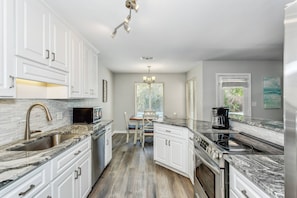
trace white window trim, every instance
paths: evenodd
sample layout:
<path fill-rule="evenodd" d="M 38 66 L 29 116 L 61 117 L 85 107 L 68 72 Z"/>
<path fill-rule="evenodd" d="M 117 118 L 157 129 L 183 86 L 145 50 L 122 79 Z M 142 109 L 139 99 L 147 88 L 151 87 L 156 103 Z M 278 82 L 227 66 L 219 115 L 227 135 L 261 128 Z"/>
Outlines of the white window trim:
<path fill-rule="evenodd" d="M 248 94 L 247 98 L 244 98 L 247 100 L 247 104 L 245 108 L 244 109 L 244 115 L 247 116 L 251 116 L 251 73 L 216 73 L 216 106 L 222 106 L 221 103 L 221 101 L 224 101 L 221 98 L 223 94 L 220 88 L 220 80 L 222 77 L 241 76 L 247 79 L 248 79 L 248 83 L 247 94 Z"/>

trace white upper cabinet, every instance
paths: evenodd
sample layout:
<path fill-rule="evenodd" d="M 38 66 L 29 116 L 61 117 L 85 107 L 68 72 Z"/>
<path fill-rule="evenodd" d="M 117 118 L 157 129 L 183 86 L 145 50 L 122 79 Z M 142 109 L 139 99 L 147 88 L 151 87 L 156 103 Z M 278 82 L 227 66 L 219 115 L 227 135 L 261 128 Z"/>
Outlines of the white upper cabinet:
<path fill-rule="evenodd" d="M 12 16 L 11 16 L 13 8 L 12 5 L 13 5 L 11 0 L 0 0 L 0 98 L 4 98 L 15 97 L 15 88 L 14 84 L 15 84 L 13 65 L 12 65 L 10 56 L 11 51 L 12 39 L 13 38 L 12 33 L 13 28 L 12 24 Z"/>
<path fill-rule="evenodd" d="M 18 55 L 43 64 L 48 65 L 50 59 L 51 51 L 50 53 L 49 32 L 49 20 L 50 14 L 48 10 L 41 2 L 34 0 L 16 0 L 16 5 L 16 55 Z"/>
<path fill-rule="evenodd" d="M 84 88 L 83 95 L 85 97 L 89 97 L 94 98 L 98 97 L 98 57 L 96 51 L 90 46 L 86 44 L 84 46 L 84 58 L 83 73 L 84 83 L 83 90 Z"/>
<path fill-rule="evenodd" d="M 51 53 L 50 60 L 49 64 L 53 67 L 64 71 L 68 71 L 68 47 L 69 49 L 68 43 L 69 31 L 67 27 L 59 20 L 53 15 L 51 15 L 50 20 L 51 21 L 50 26 L 51 38 L 50 36 L 51 45 L 50 49 Z"/>
<path fill-rule="evenodd" d="M 16 6 L 16 60 L 17 70 L 16 77 L 31 80 L 64 85 L 68 85 L 68 50 L 69 46 L 68 44 L 69 40 L 68 36 L 69 32 L 67 27 L 64 23 L 51 13 L 51 11 L 41 1 L 33 0 L 15 0 Z"/>
<path fill-rule="evenodd" d="M 82 79 L 83 75 L 82 73 L 83 63 L 83 40 L 78 36 L 71 32 L 70 37 L 70 51 L 69 55 L 70 59 L 69 63 L 70 67 L 70 86 L 69 91 L 70 89 L 70 97 L 76 98 L 77 97 L 82 97 L 82 91 L 83 83 Z"/>
<path fill-rule="evenodd" d="M 17 40 L 16 45 L 16 54 L 22 57 L 47 65 L 49 65 L 57 69 L 64 71 L 68 71 L 67 59 L 68 51 L 68 37 L 69 31 L 65 24 L 51 13 L 48 8 L 39 1 L 33 0 L 17 0 L 16 3 L 16 36 Z"/>

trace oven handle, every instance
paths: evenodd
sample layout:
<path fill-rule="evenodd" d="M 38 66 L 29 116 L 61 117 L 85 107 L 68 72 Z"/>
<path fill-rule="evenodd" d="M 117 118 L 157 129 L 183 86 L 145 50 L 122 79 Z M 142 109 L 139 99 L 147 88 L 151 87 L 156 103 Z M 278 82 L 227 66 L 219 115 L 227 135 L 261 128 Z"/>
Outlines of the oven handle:
<path fill-rule="evenodd" d="M 196 151 L 195 149 L 196 157 L 197 155 L 199 159 L 209 168 L 217 174 L 221 174 L 220 171 L 220 169 L 216 167 L 209 162 L 203 157 L 209 158 L 208 156 L 199 151 L 197 147 L 195 147 Z"/>

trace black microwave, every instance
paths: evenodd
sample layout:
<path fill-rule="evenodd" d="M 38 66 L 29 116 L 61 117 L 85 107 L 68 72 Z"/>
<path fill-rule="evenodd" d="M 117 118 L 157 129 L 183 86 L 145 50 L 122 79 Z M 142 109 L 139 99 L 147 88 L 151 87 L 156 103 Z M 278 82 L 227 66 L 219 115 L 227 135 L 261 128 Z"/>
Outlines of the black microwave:
<path fill-rule="evenodd" d="M 100 107 L 79 107 L 77 108 L 73 108 L 73 123 L 87 123 L 87 124 L 100 122 L 102 118 L 102 108 Z"/>

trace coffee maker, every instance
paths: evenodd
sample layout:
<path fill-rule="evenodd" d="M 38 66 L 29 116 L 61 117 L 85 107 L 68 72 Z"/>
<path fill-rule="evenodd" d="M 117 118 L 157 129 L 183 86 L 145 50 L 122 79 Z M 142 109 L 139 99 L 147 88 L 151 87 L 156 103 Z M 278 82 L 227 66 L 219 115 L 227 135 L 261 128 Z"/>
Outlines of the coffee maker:
<path fill-rule="evenodd" d="M 229 110 L 228 108 L 220 107 L 215 107 L 213 108 L 212 109 L 212 116 L 211 120 L 212 128 L 215 129 L 229 129 L 229 120 L 228 113 L 229 115 Z"/>

